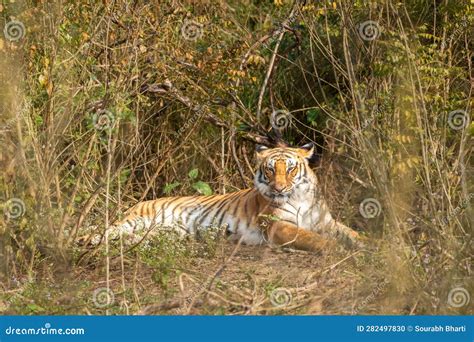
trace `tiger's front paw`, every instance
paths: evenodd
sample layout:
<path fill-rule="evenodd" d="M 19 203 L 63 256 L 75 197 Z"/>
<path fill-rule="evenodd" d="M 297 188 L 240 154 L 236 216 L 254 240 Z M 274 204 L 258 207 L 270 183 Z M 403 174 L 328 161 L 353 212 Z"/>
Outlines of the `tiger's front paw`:
<path fill-rule="evenodd" d="M 352 229 L 340 222 L 334 221 L 335 225 L 331 227 L 332 236 L 333 236 L 338 240 L 343 243 L 346 248 L 353 249 L 358 249 L 366 247 L 364 242 L 367 239 L 356 231 Z"/>
<path fill-rule="evenodd" d="M 366 248 L 368 242 L 368 238 L 367 237 L 362 235 L 355 231 L 350 231 L 346 236 L 344 241 L 349 248 L 354 249 L 361 249 Z"/>

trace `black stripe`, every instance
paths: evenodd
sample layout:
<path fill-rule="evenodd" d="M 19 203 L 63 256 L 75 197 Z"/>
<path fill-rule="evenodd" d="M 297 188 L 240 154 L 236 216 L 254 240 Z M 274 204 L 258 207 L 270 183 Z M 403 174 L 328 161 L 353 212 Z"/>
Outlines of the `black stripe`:
<path fill-rule="evenodd" d="M 234 235 L 236 233 L 238 233 L 238 231 L 239 225 L 241 220 L 239 219 L 237 219 L 235 226 L 234 233 L 233 231 Z M 231 232 L 230 228 L 231 228 L 229 225 L 229 229 Z"/>
<path fill-rule="evenodd" d="M 165 207 L 166 203 L 163 203 L 161 206 L 161 223 L 163 223 L 165 218 Z"/>
<path fill-rule="evenodd" d="M 188 205 L 193 202 L 196 202 L 196 199 L 200 198 L 200 196 L 196 197 L 197 196 L 194 196 L 192 197 L 184 203 L 183 204 L 182 206 L 185 207 L 183 211 L 182 213 L 181 211 L 180 217 L 180 219 L 182 215 L 183 217 L 183 219 L 188 218 L 183 216 L 187 214 L 186 211 L 186 210 L 191 209 L 192 211 L 195 207 L 191 205 L 189 207 Z M 197 203 L 198 207 L 200 204 L 201 203 Z"/>
<path fill-rule="evenodd" d="M 263 173 L 261 171 L 258 176 L 258 179 L 259 183 L 268 184 L 268 182 L 265 177 Z"/>
<path fill-rule="evenodd" d="M 201 217 L 199 218 L 199 222 L 200 222 L 204 214 L 205 216 L 209 211 L 210 210 L 214 207 L 216 203 L 207 203 L 210 201 L 207 201 L 205 205 L 200 204 L 203 210 L 202 214 L 201 212 Z M 197 218 L 196 218 L 192 224 L 194 226 L 198 223 Z M 192 214 L 195 210 L 194 210 L 190 213 Z M 215 198 L 215 196 L 211 196 L 213 197 L 214 200 Z M 199 206 L 198 208 L 195 209 L 199 209 Z"/>
<path fill-rule="evenodd" d="M 301 178 L 301 176 L 298 180 L 298 184 L 296 185 L 303 185 L 309 183 L 309 181 L 305 178 Z"/>
<path fill-rule="evenodd" d="M 260 213 L 260 202 L 258 200 L 258 196 L 256 195 L 253 197 L 255 198 L 256 206 L 256 215 L 257 217 Z"/>
<path fill-rule="evenodd" d="M 218 218 L 218 226 L 221 227 L 222 225 L 222 223 L 226 213 L 226 209 L 228 208 L 239 199 L 238 193 L 237 192 L 238 195 L 230 201 L 229 201 L 227 206 L 223 206 L 216 214 L 216 218 Z M 226 208 L 225 210 L 223 209 Z M 218 216 L 221 215 L 220 217 Z"/>
<path fill-rule="evenodd" d="M 296 155 L 294 154 L 292 154 L 288 152 L 282 152 L 284 153 L 280 153 L 279 155 L 284 157 L 286 158 L 279 158 L 280 160 L 283 159 L 295 159 L 296 157 Z"/>
<path fill-rule="evenodd" d="M 236 196 L 228 203 L 229 205 L 224 209 L 224 207 L 222 207 L 223 210 L 221 210 L 223 216 L 219 217 L 219 228 L 222 224 L 222 220 L 223 222 L 226 212 L 226 210 L 240 198 L 240 196 Z M 236 194 L 240 195 L 239 193 Z M 217 214 L 216 217 L 218 217 Z"/>
<path fill-rule="evenodd" d="M 205 220 L 203 219 L 207 219 L 207 218 L 210 213 L 210 211 L 214 209 L 217 203 L 218 204 L 220 203 L 218 202 L 216 203 L 210 204 L 209 207 L 207 207 L 201 215 L 201 216 L 198 221 L 194 223 L 197 225 L 199 225 Z"/>
<path fill-rule="evenodd" d="M 209 198 L 201 202 L 187 214 L 186 221 L 191 217 L 193 213 L 200 209 L 204 207 L 204 204 L 210 201 L 216 197 L 214 196 L 209 196 Z"/>
<path fill-rule="evenodd" d="M 232 216 L 235 217 L 237 211 L 240 205 L 240 201 L 242 200 L 242 196 L 240 197 L 239 198 L 239 199 L 232 213 Z"/>
<path fill-rule="evenodd" d="M 203 213 L 197 224 L 199 225 L 204 221 L 205 221 L 210 213 L 211 212 L 209 211 L 214 209 L 214 205 L 218 204 L 217 210 L 219 211 L 225 204 L 229 197 L 228 198 L 224 198 L 221 203 L 218 202 L 216 203 Z"/>
<path fill-rule="evenodd" d="M 249 201 L 248 198 L 245 202 L 244 209 L 244 217 L 248 218 L 249 217 L 248 213 L 248 209 Z M 245 195 L 248 196 L 248 194 Z"/>
<path fill-rule="evenodd" d="M 164 203 L 162 207 L 162 219 L 161 223 L 163 224 L 165 221 L 165 214 L 166 210 L 170 207 L 171 204 L 177 201 L 181 200 L 181 197 L 176 197 L 174 198 L 173 198 Z"/>
<path fill-rule="evenodd" d="M 174 221 L 174 215 L 177 208 L 182 207 L 180 208 L 186 207 L 187 204 L 191 202 L 195 201 L 196 197 L 192 197 L 184 201 L 184 202 L 177 205 L 172 209 L 172 215 Z M 181 212 L 178 219 L 180 219 L 182 214 Z"/>

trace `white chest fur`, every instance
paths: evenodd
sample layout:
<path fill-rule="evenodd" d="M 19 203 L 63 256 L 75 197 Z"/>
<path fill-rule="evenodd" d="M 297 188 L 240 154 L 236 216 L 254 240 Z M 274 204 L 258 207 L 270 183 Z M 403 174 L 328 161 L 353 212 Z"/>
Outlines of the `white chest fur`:
<path fill-rule="evenodd" d="M 317 191 L 315 181 L 298 186 L 287 202 L 278 205 L 275 211 L 276 216 L 283 220 L 288 221 L 303 229 L 310 230 L 319 231 L 321 227 L 326 225 L 333 220 L 331 215 L 319 191 Z"/>

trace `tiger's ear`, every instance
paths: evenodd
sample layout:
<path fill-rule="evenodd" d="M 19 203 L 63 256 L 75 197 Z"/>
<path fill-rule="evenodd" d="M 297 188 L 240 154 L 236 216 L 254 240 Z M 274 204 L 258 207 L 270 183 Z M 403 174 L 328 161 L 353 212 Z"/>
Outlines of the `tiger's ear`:
<path fill-rule="evenodd" d="M 256 155 L 258 160 L 261 160 L 265 151 L 269 150 L 270 149 L 266 146 L 262 145 L 257 145 L 256 148 Z"/>
<path fill-rule="evenodd" d="M 303 158 L 307 159 L 309 163 L 313 164 L 317 162 L 318 158 L 317 154 L 316 153 L 316 149 L 314 143 L 311 142 L 300 147 L 299 149 L 299 153 Z"/>

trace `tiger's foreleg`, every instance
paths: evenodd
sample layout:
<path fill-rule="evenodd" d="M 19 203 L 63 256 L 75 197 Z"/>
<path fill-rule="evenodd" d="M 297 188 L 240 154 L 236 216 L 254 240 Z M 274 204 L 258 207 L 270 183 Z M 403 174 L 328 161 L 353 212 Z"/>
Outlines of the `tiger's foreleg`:
<path fill-rule="evenodd" d="M 360 248 L 364 247 L 364 238 L 356 231 L 350 228 L 339 221 L 334 220 L 323 230 L 323 234 L 327 233 L 328 235 L 340 240 L 344 243 L 346 247 L 353 248 Z"/>
<path fill-rule="evenodd" d="M 271 223 L 267 230 L 267 234 L 270 241 L 274 244 L 282 246 L 288 246 L 297 249 L 316 252 L 316 251 L 320 251 L 324 248 L 330 247 L 335 242 L 325 239 L 319 234 L 311 231 L 305 230 L 291 223 L 282 221 L 278 221 Z"/>

